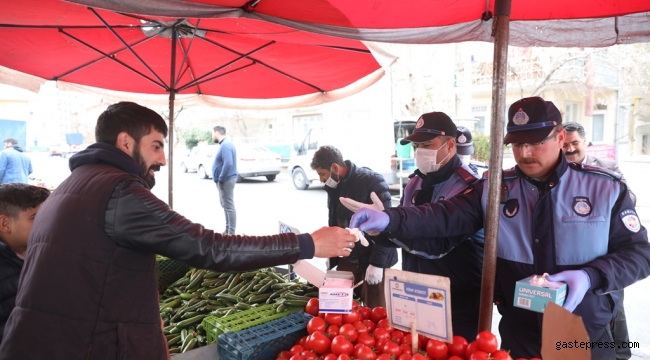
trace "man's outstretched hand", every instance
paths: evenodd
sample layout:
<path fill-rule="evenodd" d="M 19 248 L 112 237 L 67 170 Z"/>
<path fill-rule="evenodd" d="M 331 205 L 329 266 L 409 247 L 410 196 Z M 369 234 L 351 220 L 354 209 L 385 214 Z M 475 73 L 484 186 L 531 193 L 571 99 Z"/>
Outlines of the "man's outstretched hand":
<path fill-rule="evenodd" d="M 339 227 L 324 227 L 311 234 L 314 243 L 315 249 L 314 257 L 324 258 L 345 257 L 349 256 L 358 238 L 347 230 Z"/>
<path fill-rule="evenodd" d="M 373 210 L 366 208 L 362 208 L 353 215 L 351 219 L 349 227 L 352 228 L 358 228 L 362 231 L 376 231 L 380 232 L 385 230 L 389 223 L 390 218 L 386 213 Z"/>

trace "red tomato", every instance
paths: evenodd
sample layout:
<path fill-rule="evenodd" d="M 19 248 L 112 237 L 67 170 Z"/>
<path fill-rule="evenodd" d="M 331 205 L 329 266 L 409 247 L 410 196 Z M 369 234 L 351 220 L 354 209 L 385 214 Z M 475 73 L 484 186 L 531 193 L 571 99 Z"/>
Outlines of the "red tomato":
<path fill-rule="evenodd" d="M 390 331 L 393 331 L 394 329 L 390 324 L 388 320 L 389 319 L 383 319 L 378 322 L 377 321 L 376 327 L 379 328 L 384 328 Z"/>
<path fill-rule="evenodd" d="M 399 345 L 401 344 L 405 336 L 403 332 L 399 330 L 394 330 L 390 332 L 391 336 L 391 340 Z"/>
<path fill-rule="evenodd" d="M 455 355 L 461 357 L 465 355 L 465 352 L 467 348 L 468 344 L 467 340 L 461 336 L 453 336 L 453 342 L 452 344 L 448 344 L 448 350 L 450 355 Z"/>
<path fill-rule="evenodd" d="M 402 353 L 401 349 L 399 345 L 391 341 L 388 341 L 383 347 L 383 354 L 388 354 L 396 357 L 400 355 Z"/>
<path fill-rule="evenodd" d="M 400 346 L 400 347 L 402 350 L 402 354 L 407 354 L 412 355 L 412 348 L 411 344 L 402 343 Z"/>
<path fill-rule="evenodd" d="M 412 335 L 411 333 L 407 333 L 402 340 L 402 344 L 407 344 L 410 348 L 412 344 Z M 416 347 L 419 348 L 419 341 L 416 340 Z"/>
<path fill-rule="evenodd" d="M 319 314 L 319 299 L 317 298 L 311 298 L 308 302 L 305 308 L 305 312 L 313 316 L 317 317 Z"/>
<path fill-rule="evenodd" d="M 307 330 L 308 334 L 311 334 L 317 331 L 324 332 L 325 332 L 327 326 L 325 320 L 319 317 L 312 317 L 307 324 Z"/>
<path fill-rule="evenodd" d="M 346 354 L 342 354 L 337 357 L 337 360 L 351 360 L 350 356 Z"/>
<path fill-rule="evenodd" d="M 320 331 L 316 331 L 309 336 L 307 341 L 309 349 L 313 351 L 318 354 L 326 353 L 330 349 L 331 341 L 329 338 Z"/>
<path fill-rule="evenodd" d="M 466 349 L 465 353 L 465 357 L 468 358 L 472 355 L 471 354 L 478 350 L 477 345 L 475 341 L 471 341 L 473 342 L 469 343 Z"/>
<path fill-rule="evenodd" d="M 419 346 L 421 350 L 426 350 L 426 344 L 428 343 L 429 339 L 429 338 L 421 334 L 418 334 L 418 336 Z"/>
<path fill-rule="evenodd" d="M 393 360 L 390 355 L 386 354 L 382 354 L 377 357 L 377 360 Z"/>
<path fill-rule="evenodd" d="M 413 355 L 412 360 L 428 360 L 428 358 L 426 356 L 419 353 Z"/>
<path fill-rule="evenodd" d="M 362 322 L 363 324 L 367 326 L 369 334 L 370 333 L 372 333 L 376 327 L 375 323 L 371 320 L 367 319 L 364 319 Z"/>
<path fill-rule="evenodd" d="M 368 327 L 360 321 L 357 321 L 353 323 L 352 324 L 357 332 L 360 333 L 364 332 L 368 332 Z"/>
<path fill-rule="evenodd" d="M 357 332 L 352 324 L 346 323 L 341 326 L 338 334 L 343 336 L 351 342 L 353 343 L 357 340 L 358 336 Z"/>
<path fill-rule="evenodd" d="M 331 349 L 332 353 L 339 355 L 344 354 L 351 355 L 353 351 L 353 346 L 351 342 L 347 340 L 344 336 L 338 335 L 332 341 L 331 345 Z"/>
<path fill-rule="evenodd" d="M 359 307 L 358 310 L 362 316 L 362 318 L 363 320 L 370 319 L 372 310 L 370 308 L 363 306 L 361 307 Z"/>
<path fill-rule="evenodd" d="M 353 301 L 352 304 L 352 309 L 357 309 L 362 306 L 358 303 L 359 302 Z"/>
<path fill-rule="evenodd" d="M 331 325 L 326 329 L 325 333 L 329 338 L 331 340 L 336 336 L 338 335 L 340 328 L 338 325 Z"/>
<path fill-rule="evenodd" d="M 301 345 L 294 345 L 289 351 L 289 352 L 292 356 L 294 355 L 298 355 L 303 351 L 306 349 Z"/>
<path fill-rule="evenodd" d="M 357 344 L 361 344 L 365 345 L 369 347 L 374 347 L 375 343 L 375 338 L 370 335 L 366 332 L 362 332 L 364 333 L 359 333 L 357 340 Z"/>
<path fill-rule="evenodd" d="M 430 339 L 426 346 L 426 351 L 428 355 L 432 358 L 436 359 L 445 357 L 448 355 L 448 351 L 447 344 L 441 341 L 433 339 Z"/>
<path fill-rule="evenodd" d="M 325 316 L 324 320 L 330 325 L 342 325 L 342 316 L 341 314 L 327 313 Z"/>
<path fill-rule="evenodd" d="M 363 345 L 362 345 L 354 351 L 355 356 L 354 354 L 355 359 L 360 360 L 374 360 L 378 357 L 377 356 L 371 348 L 367 346 Z"/>
<path fill-rule="evenodd" d="M 285 350 L 286 351 L 282 351 L 277 355 L 276 360 L 288 359 L 293 355 L 290 352 Z"/>
<path fill-rule="evenodd" d="M 512 360 L 512 359 L 508 352 L 502 350 L 498 350 L 496 351 L 491 353 L 490 355 L 493 360 Z"/>
<path fill-rule="evenodd" d="M 489 354 L 483 351 L 479 350 L 478 350 L 471 354 L 471 355 L 468 360 L 490 360 Z"/>
<path fill-rule="evenodd" d="M 305 349 L 309 348 L 308 347 L 307 342 L 307 336 L 302 336 L 299 341 L 299 345 L 300 345 Z"/>
<path fill-rule="evenodd" d="M 304 350 L 300 355 L 303 357 L 301 358 L 308 360 L 313 359 L 317 359 L 318 357 L 318 355 L 313 352 L 308 350 Z"/>
<path fill-rule="evenodd" d="M 330 353 L 326 355 L 323 358 L 323 360 L 337 360 L 338 358 L 338 356 L 334 354 Z"/>
<path fill-rule="evenodd" d="M 453 355 L 454 356 L 450 356 L 447 360 L 464 360 L 464 358 L 459 356 Z"/>
<path fill-rule="evenodd" d="M 342 319 L 343 317 L 343 323 L 346 324 L 351 324 L 358 321 L 362 320 L 362 316 L 359 312 L 358 310 L 354 309 L 353 308 L 349 314 L 343 314 Z"/>
<path fill-rule="evenodd" d="M 304 360 L 304 359 L 301 355 L 297 354 L 298 355 L 294 355 L 289 359 L 292 360 Z"/>
<path fill-rule="evenodd" d="M 377 323 L 381 320 L 387 318 L 387 314 L 385 308 L 379 306 L 372 309 L 371 316 L 370 318 L 373 322 Z"/>
<path fill-rule="evenodd" d="M 498 349 L 498 345 L 496 336 L 489 331 L 484 330 L 478 333 L 476 340 L 477 345 L 479 350 L 483 351 L 487 353 L 492 353 Z"/>
<path fill-rule="evenodd" d="M 403 353 L 396 359 L 399 360 L 412 360 L 412 355 L 407 353 Z"/>
<path fill-rule="evenodd" d="M 376 340 L 383 339 L 389 339 L 390 337 L 390 333 L 387 329 L 383 328 L 376 328 L 372 333 Z"/>
<path fill-rule="evenodd" d="M 375 339 L 376 343 L 375 342 L 375 347 L 376 351 L 380 354 L 383 353 L 384 346 L 387 342 L 391 341 L 387 338 L 384 338 L 380 339 Z"/>

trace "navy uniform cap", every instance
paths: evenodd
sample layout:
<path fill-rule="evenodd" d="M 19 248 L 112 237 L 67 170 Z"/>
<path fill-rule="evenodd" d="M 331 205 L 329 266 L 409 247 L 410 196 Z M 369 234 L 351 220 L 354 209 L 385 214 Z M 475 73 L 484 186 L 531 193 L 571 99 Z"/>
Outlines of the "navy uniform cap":
<path fill-rule="evenodd" d="M 538 143 L 544 140 L 550 133 L 553 128 L 562 123 L 561 113 L 553 103 L 540 97 L 530 97 L 519 100 L 511 105 L 509 109 L 508 115 L 507 134 L 504 139 L 504 144 L 519 143 Z"/>
<path fill-rule="evenodd" d="M 449 136 L 456 137 L 457 132 L 457 128 L 449 116 L 442 112 L 432 112 L 421 115 L 416 124 L 412 134 L 400 141 L 400 145 L 404 145 L 413 142 L 419 143 L 431 140 L 438 136 Z"/>
<path fill-rule="evenodd" d="M 471 131 L 467 128 L 463 126 L 457 126 L 456 147 L 458 155 L 470 155 L 474 154 L 474 148 L 473 144 Z"/>

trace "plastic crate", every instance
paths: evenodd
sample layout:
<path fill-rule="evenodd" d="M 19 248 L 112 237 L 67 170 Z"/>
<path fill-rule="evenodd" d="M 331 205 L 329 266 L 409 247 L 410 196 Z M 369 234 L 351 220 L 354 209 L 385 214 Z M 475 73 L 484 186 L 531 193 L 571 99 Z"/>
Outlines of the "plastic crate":
<path fill-rule="evenodd" d="M 218 348 L 220 359 L 227 360 L 241 360 L 254 359 L 258 360 L 275 359 L 278 353 L 284 350 L 288 350 L 301 337 L 307 334 L 306 326 L 312 316 L 302 311 L 292 313 L 289 316 L 238 332 L 227 332 L 219 336 Z"/>
<path fill-rule="evenodd" d="M 236 332 L 275 320 L 287 316 L 296 311 L 302 310 L 299 308 L 288 308 L 283 312 L 277 313 L 275 308 L 270 305 L 264 305 L 236 313 L 223 317 L 218 317 L 211 315 L 205 317 L 202 323 L 205 330 L 208 344 L 216 342 L 219 335 L 228 332 Z"/>
<path fill-rule="evenodd" d="M 156 270 L 158 278 L 158 289 L 161 293 L 165 290 L 172 284 L 185 275 L 191 268 L 190 266 L 182 262 L 176 260 L 165 258 L 159 258 L 156 262 Z"/>

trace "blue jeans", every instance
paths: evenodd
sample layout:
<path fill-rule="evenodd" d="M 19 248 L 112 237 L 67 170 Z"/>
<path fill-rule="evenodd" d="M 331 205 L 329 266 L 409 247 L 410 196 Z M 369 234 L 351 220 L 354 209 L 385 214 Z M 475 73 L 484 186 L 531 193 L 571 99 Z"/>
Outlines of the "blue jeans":
<path fill-rule="evenodd" d="M 219 193 L 220 203 L 225 212 L 226 226 L 225 233 L 230 234 L 235 234 L 236 222 L 236 211 L 234 201 L 234 189 L 237 179 L 238 178 L 233 178 L 223 182 L 218 182 L 217 186 Z"/>

